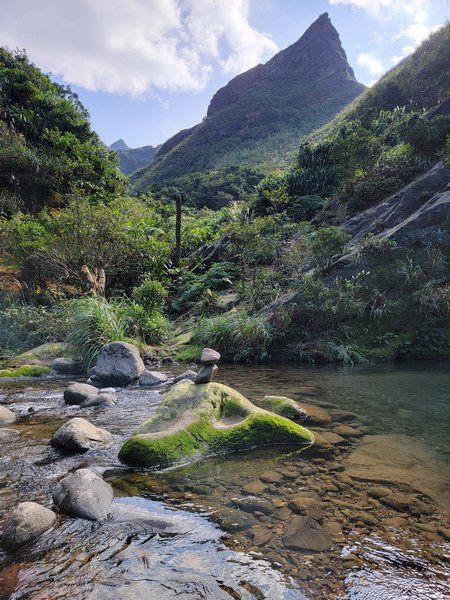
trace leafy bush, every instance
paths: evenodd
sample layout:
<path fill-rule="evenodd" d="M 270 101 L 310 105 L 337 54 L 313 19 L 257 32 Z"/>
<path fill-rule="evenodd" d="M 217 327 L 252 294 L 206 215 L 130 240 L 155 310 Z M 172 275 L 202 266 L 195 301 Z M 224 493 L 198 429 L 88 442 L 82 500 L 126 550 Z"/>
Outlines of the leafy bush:
<path fill-rule="evenodd" d="M 159 344 L 165 340 L 168 334 L 169 328 L 169 324 L 166 318 L 157 309 L 149 310 L 143 306 L 135 302 L 125 302 L 120 305 L 119 312 L 124 321 L 124 325 L 126 333 L 129 337 L 140 339 L 150 344 Z"/>
<path fill-rule="evenodd" d="M 225 359 L 237 362 L 259 360 L 263 360 L 269 356 L 269 349 L 275 338 L 275 332 L 264 316 L 250 315 L 246 313 L 230 313 L 211 318 L 203 318 L 198 321 L 194 329 L 193 344 L 207 345 L 218 349 Z"/>
<path fill-rule="evenodd" d="M 342 254 L 346 243 L 350 240 L 349 234 L 341 228 L 332 226 L 318 229 L 315 233 L 311 241 L 311 251 L 319 266 L 324 268 L 328 267 L 332 259 L 337 255 Z"/>
<path fill-rule="evenodd" d="M 317 195 L 308 195 L 304 196 L 299 196 L 290 201 L 287 208 L 287 214 L 290 219 L 297 221 L 309 221 L 324 207 L 325 203 L 322 197 Z"/>
<path fill-rule="evenodd" d="M 184 309 L 189 305 L 199 300 L 207 289 L 217 291 L 229 286 L 232 278 L 236 275 L 238 270 L 236 266 L 229 262 L 225 261 L 215 263 L 203 273 L 199 274 L 189 271 L 185 272 L 182 277 L 177 292 L 177 298 L 173 305 L 174 308 L 179 311 Z"/>
<path fill-rule="evenodd" d="M 132 295 L 136 303 L 140 305 L 148 312 L 152 312 L 159 309 L 163 306 L 168 295 L 168 292 L 161 282 L 158 281 L 149 277 L 145 277 L 142 283 L 138 286 L 134 288 Z"/>

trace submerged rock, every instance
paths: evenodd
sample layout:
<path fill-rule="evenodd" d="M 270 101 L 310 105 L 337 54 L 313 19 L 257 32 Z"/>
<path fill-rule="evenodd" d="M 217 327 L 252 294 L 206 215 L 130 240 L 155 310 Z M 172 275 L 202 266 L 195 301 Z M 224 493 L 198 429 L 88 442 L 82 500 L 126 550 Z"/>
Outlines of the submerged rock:
<path fill-rule="evenodd" d="M 146 370 L 140 378 L 139 383 L 140 386 L 151 387 L 160 385 L 165 383 L 168 381 L 168 377 L 166 374 L 156 371 L 150 371 Z"/>
<path fill-rule="evenodd" d="M 53 499 L 56 506 L 62 511 L 68 514 L 91 520 L 98 520 L 105 517 L 109 510 L 113 497 L 113 491 L 111 486 L 97 475 L 88 469 L 82 468 L 58 482 L 53 495 Z"/>
<path fill-rule="evenodd" d="M 273 445 L 290 445 L 298 448 L 313 443 L 314 437 L 311 432 L 290 420 L 255 406 L 240 393 L 222 384 L 212 383 L 196 385 L 189 382 L 173 386 L 164 398 L 153 417 L 138 428 L 133 436 L 125 442 L 120 451 L 119 456 L 125 463 L 156 467 L 166 467 L 182 461 L 191 460 L 208 455 L 235 452 L 257 447 Z"/>
<path fill-rule="evenodd" d="M 5 522 L 1 539 L 2 546 L 8 550 L 15 550 L 24 545 L 32 541 L 54 526 L 56 520 L 56 516 L 54 512 L 34 502 L 22 502 L 10 513 Z"/>
<path fill-rule="evenodd" d="M 53 435 L 51 441 L 52 445 L 71 451 L 85 451 L 108 443 L 112 437 L 108 431 L 95 426 L 85 419 L 76 417 L 71 419 L 57 430 Z"/>
<path fill-rule="evenodd" d="M 289 398 L 282 396 L 267 395 L 260 401 L 260 405 L 267 410 L 268 410 L 297 422 L 302 422 L 308 417 L 307 413 L 299 406 L 297 402 Z"/>
<path fill-rule="evenodd" d="M 120 385 L 126 385 L 140 378 L 145 373 L 145 367 L 138 350 L 134 345 L 124 342 L 112 342 L 102 347 L 95 369 L 95 375 L 104 382 Z"/>
<path fill-rule="evenodd" d="M 96 396 L 98 393 L 98 389 L 92 385 L 80 383 L 74 383 L 64 390 L 64 399 L 66 404 L 73 405 L 79 405 L 86 401 L 92 396 Z"/>
<path fill-rule="evenodd" d="M 111 393 L 106 393 L 101 391 L 95 396 L 91 396 L 81 404 L 81 408 L 98 407 L 102 407 L 113 406 L 116 402 L 116 396 Z"/>
<path fill-rule="evenodd" d="M 312 518 L 307 516 L 301 516 L 293 519 L 290 524 L 288 532 L 283 538 L 284 545 L 295 550 L 307 550 L 317 552 L 331 550 L 333 546 L 333 542 L 328 531 Z"/>
<path fill-rule="evenodd" d="M 5 407 L 0 405 L 0 423 L 7 423 L 11 422 L 15 420 L 15 413 Z"/>

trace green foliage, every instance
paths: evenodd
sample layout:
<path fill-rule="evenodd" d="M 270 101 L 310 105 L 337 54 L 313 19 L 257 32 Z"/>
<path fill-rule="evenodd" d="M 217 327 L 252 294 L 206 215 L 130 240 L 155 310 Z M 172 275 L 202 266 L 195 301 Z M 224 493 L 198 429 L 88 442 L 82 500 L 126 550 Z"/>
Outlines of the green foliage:
<path fill-rule="evenodd" d="M 103 345 L 115 341 L 123 341 L 127 340 L 126 329 L 126 324 L 120 303 L 110 302 L 100 298 L 85 298 L 71 301 L 70 306 L 73 321 L 71 330 L 66 341 L 82 359 L 88 370 L 96 361 Z"/>
<path fill-rule="evenodd" d="M 289 193 L 291 197 L 310 195 L 328 196 L 336 189 L 337 179 L 336 168 L 332 159 L 332 152 L 333 148 L 332 143 L 327 140 L 314 146 L 308 142 L 302 143 L 298 152 L 297 159 L 293 166 L 288 172 L 286 180 Z"/>
<path fill-rule="evenodd" d="M 165 316 L 156 308 L 149 310 L 140 304 L 133 302 L 123 302 L 119 307 L 119 312 L 120 316 L 124 321 L 124 325 L 127 336 L 142 340 L 149 344 L 160 344 L 166 339 L 169 331 L 169 324 Z"/>
<path fill-rule="evenodd" d="M 168 296 L 168 292 L 161 282 L 146 276 L 141 284 L 133 289 L 132 296 L 136 303 L 140 305 L 149 313 L 162 308 Z"/>
<path fill-rule="evenodd" d="M 257 360 L 262 360 L 268 357 L 270 347 L 275 337 L 275 332 L 264 316 L 250 315 L 244 312 L 230 313 L 211 318 L 202 318 L 195 324 L 193 342 L 200 345 L 207 345 L 218 349 L 221 353 L 223 358 L 237 362 Z"/>
<path fill-rule="evenodd" d="M 188 308 L 193 303 L 197 302 L 207 290 L 217 291 L 229 287 L 231 280 L 237 273 L 237 267 L 233 264 L 225 261 L 213 264 L 209 269 L 202 273 L 197 273 L 190 271 L 186 271 L 181 278 L 177 291 L 177 298 L 172 306 L 178 311 Z"/>
<path fill-rule="evenodd" d="M 46 204 L 59 205 L 66 195 L 76 188 L 83 188 L 86 195 L 95 200 L 101 197 L 107 199 L 113 195 L 124 191 L 125 179 L 119 171 L 116 154 L 107 149 L 90 127 L 88 114 L 76 95 L 69 88 L 54 83 L 30 63 L 26 55 L 21 51 L 12 52 L 0 47 L 0 189 L 19 199 L 27 210 L 35 211 Z"/>
<path fill-rule="evenodd" d="M 141 200 L 129 198 L 118 198 L 107 204 L 92 204 L 86 199 L 75 197 L 67 207 L 51 214 L 44 210 L 34 216 L 18 213 L 8 220 L 0 220 L 0 249 L 11 264 L 22 270 L 22 279 L 26 282 L 29 293 L 49 292 L 49 284 L 56 281 L 68 295 L 76 295 L 88 289 L 86 278 L 82 271 L 83 265 L 87 265 L 91 271 L 105 269 L 108 289 L 131 290 L 144 274 L 157 278 L 164 277 L 171 250 L 171 241 L 161 228 L 166 226 L 161 216 Z"/>
<path fill-rule="evenodd" d="M 346 243 L 350 240 L 350 236 L 343 230 L 337 227 L 332 226 L 318 229 L 315 233 L 311 241 L 311 251 L 319 266 L 326 268 L 335 256 L 342 254 Z"/>
<path fill-rule="evenodd" d="M 70 318 L 63 305 L 48 307 L 29 304 L 10 298 L 4 297 L 0 303 L 0 354 L 9 355 L 20 353 L 35 347 L 45 342 L 55 342 L 62 341 L 66 338 L 70 325 Z"/>

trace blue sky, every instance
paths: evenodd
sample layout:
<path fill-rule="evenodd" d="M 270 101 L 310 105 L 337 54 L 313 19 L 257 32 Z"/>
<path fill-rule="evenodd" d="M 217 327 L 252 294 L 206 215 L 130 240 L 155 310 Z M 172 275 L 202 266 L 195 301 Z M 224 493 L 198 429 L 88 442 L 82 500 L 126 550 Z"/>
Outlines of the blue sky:
<path fill-rule="evenodd" d="M 238 73 L 267 60 L 275 53 L 296 41 L 321 13 L 328 12 L 341 38 L 345 51 L 359 81 L 370 85 L 409 52 L 435 28 L 450 18 L 450 0 L 126 0 L 0 0 L 0 43 L 7 46 L 25 48 L 33 62 L 46 72 L 51 72 L 55 80 L 70 84 L 90 112 L 93 126 L 108 145 L 121 137 L 132 147 L 161 143 L 179 130 L 197 124 L 205 115 L 209 101 L 215 91 Z"/>

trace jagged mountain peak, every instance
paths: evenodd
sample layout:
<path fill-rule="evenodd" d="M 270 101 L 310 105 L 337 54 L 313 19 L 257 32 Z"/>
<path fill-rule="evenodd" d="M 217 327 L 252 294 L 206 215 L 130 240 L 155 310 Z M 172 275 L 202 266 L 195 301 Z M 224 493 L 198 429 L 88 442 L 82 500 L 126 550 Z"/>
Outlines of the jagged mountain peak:
<path fill-rule="evenodd" d="M 110 145 L 109 148 L 113 150 L 119 151 L 120 150 L 125 151 L 123 150 L 127 150 L 131 149 L 129 147 L 123 139 L 120 139 Z"/>
<path fill-rule="evenodd" d="M 346 54 L 343 48 L 337 31 L 330 20 L 328 13 L 323 13 L 318 18 L 294 44 L 279 52 L 267 62 L 259 65 L 235 77 L 226 85 L 217 91 L 213 97 L 208 108 L 207 116 L 232 104 L 254 88 L 268 80 L 294 73 L 302 78 L 317 82 L 327 79 L 332 83 L 338 84 L 346 80 L 356 81 L 353 70 L 348 63 Z"/>

